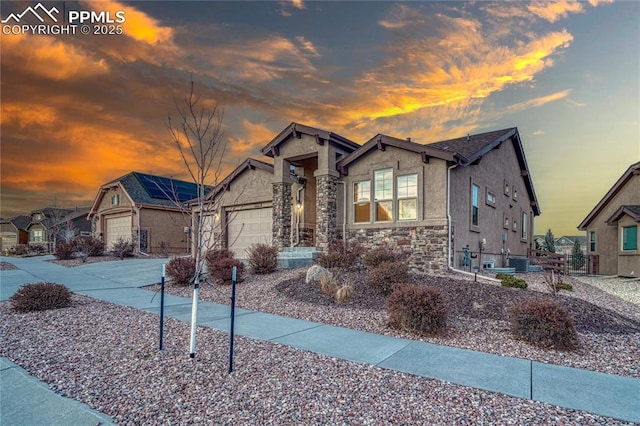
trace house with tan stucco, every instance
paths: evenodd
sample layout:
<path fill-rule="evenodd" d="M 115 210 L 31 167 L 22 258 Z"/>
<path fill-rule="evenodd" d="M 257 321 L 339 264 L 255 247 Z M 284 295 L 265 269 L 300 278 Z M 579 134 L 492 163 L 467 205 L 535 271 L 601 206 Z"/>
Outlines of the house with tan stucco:
<path fill-rule="evenodd" d="M 107 250 L 112 249 L 114 243 L 120 240 L 133 242 L 135 251 L 145 253 L 188 253 L 191 247 L 190 234 L 191 213 L 183 207 L 185 202 L 196 197 L 198 188 L 194 183 L 137 172 L 132 172 L 102 185 L 98 191 L 87 217 L 91 221 L 93 235 L 103 240 Z"/>
<path fill-rule="evenodd" d="M 596 260 L 596 268 L 591 272 L 606 275 L 616 275 L 632 277 L 640 276 L 640 251 L 638 247 L 640 236 L 640 161 L 631 165 L 615 183 L 580 224 L 578 228 L 582 231 L 586 231 L 587 245 L 587 253 Z"/>
<path fill-rule="evenodd" d="M 488 267 L 507 267 L 509 257 L 526 256 L 533 243 L 533 223 L 540 210 L 518 130 L 513 128 L 483 133 L 428 144 L 379 134 L 361 145 L 335 133 L 293 122 L 262 148 L 263 155 L 271 160 L 273 164 L 253 159 L 247 160 L 223 180 L 210 195 L 215 207 L 213 217 L 215 240 L 219 245 L 231 247 L 241 259 L 249 245 L 259 242 L 271 243 L 282 251 L 297 247 L 313 247 L 318 251 L 326 251 L 333 240 L 344 239 L 371 247 L 384 245 L 410 252 L 409 265 L 419 271 L 464 267 L 462 256 L 466 247 L 473 255 L 473 265 Z"/>

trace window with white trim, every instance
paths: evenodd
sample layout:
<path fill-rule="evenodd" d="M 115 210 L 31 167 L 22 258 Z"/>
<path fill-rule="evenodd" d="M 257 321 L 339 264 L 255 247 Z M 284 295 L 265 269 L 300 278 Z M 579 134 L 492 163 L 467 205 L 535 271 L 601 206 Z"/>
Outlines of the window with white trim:
<path fill-rule="evenodd" d="M 111 196 L 111 205 L 119 205 L 119 196 L 118 194 Z"/>
<path fill-rule="evenodd" d="M 590 231 L 589 235 L 590 247 L 590 252 L 595 252 L 596 250 L 596 232 L 594 231 Z"/>
<path fill-rule="evenodd" d="M 397 180 L 398 216 L 398 220 L 417 220 L 417 190 L 418 174 L 410 174 L 412 175 L 398 176 Z"/>
<path fill-rule="evenodd" d="M 42 229 L 36 229 L 32 230 L 32 242 L 44 242 L 44 233 Z"/>
<path fill-rule="evenodd" d="M 390 168 L 374 171 L 374 191 L 375 213 L 375 222 L 386 221 L 393 221 L 393 169 Z"/>
<path fill-rule="evenodd" d="M 522 212 L 521 227 L 521 239 L 526 240 L 527 238 L 527 231 L 528 215 L 526 212 Z"/>
<path fill-rule="evenodd" d="M 353 186 L 354 223 L 370 222 L 370 215 L 371 209 L 370 196 L 371 192 L 370 187 L 370 180 L 365 181 L 355 182 Z"/>
<path fill-rule="evenodd" d="M 622 227 L 622 251 L 632 251 L 638 249 L 638 239 L 637 224 L 632 226 L 628 226 Z"/>

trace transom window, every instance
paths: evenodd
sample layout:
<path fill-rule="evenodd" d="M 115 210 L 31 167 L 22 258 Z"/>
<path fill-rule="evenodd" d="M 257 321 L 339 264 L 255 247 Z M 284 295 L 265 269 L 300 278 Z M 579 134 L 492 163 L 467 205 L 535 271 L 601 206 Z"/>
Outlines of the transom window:
<path fill-rule="evenodd" d="M 411 174 L 413 175 L 399 176 L 397 177 L 398 217 L 399 220 L 413 220 L 417 219 L 417 174 Z"/>
<path fill-rule="evenodd" d="M 370 205 L 371 207 L 370 198 L 370 182 L 368 179 L 367 181 L 355 182 L 353 189 L 354 215 L 354 222 L 358 223 L 361 222 L 370 222 Z"/>
<path fill-rule="evenodd" d="M 374 173 L 374 187 L 375 209 L 375 221 L 393 221 L 393 169 L 389 168 L 389 169 L 376 170 Z"/>
<path fill-rule="evenodd" d="M 622 250 L 637 250 L 638 246 L 637 229 L 637 225 L 622 227 Z"/>

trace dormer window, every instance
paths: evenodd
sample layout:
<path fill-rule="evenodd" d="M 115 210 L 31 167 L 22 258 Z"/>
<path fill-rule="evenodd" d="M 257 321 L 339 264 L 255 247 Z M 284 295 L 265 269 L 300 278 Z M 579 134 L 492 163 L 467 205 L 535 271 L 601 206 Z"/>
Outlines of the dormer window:
<path fill-rule="evenodd" d="M 111 196 L 111 205 L 119 205 L 119 200 L 120 202 L 119 196 L 118 194 Z"/>
<path fill-rule="evenodd" d="M 39 214 L 35 214 L 34 216 L 34 220 L 38 221 L 42 220 L 42 215 L 38 213 Z"/>

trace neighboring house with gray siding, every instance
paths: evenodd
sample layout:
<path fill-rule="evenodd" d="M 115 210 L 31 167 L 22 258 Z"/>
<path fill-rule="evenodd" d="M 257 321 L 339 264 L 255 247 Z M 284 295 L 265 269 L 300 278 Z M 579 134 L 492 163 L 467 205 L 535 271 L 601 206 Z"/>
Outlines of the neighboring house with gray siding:
<path fill-rule="evenodd" d="M 234 236 L 224 234 L 230 224 L 239 229 L 259 229 L 263 238 L 256 236 L 255 241 L 271 242 L 281 250 L 286 247 L 310 246 L 325 252 L 332 241 L 345 237 L 369 247 L 384 245 L 410 252 L 409 265 L 420 271 L 462 267 L 462 251 L 466 247 L 476 254 L 482 242 L 482 256 L 474 259 L 474 265 L 506 266 L 509 256 L 525 256 L 533 243 L 533 221 L 540 211 L 518 131 L 513 128 L 479 134 L 425 145 L 380 134 L 361 145 L 332 132 L 292 122 L 261 150 L 264 155 L 273 159 L 273 165 L 248 167 L 245 163 L 216 187 L 214 198 L 225 192 L 221 188 L 241 188 L 242 193 L 231 194 L 223 208 L 216 209 L 220 245 L 231 245 Z M 230 211 L 244 213 L 227 221 Z"/>
<path fill-rule="evenodd" d="M 587 254 L 597 256 L 598 270 L 593 272 L 606 275 L 640 276 L 640 250 L 637 245 L 640 238 L 640 161 L 631 165 L 616 182 L 581 223 L 578 227 L 581 231 L 586 231 L 587 249 Z"/>

